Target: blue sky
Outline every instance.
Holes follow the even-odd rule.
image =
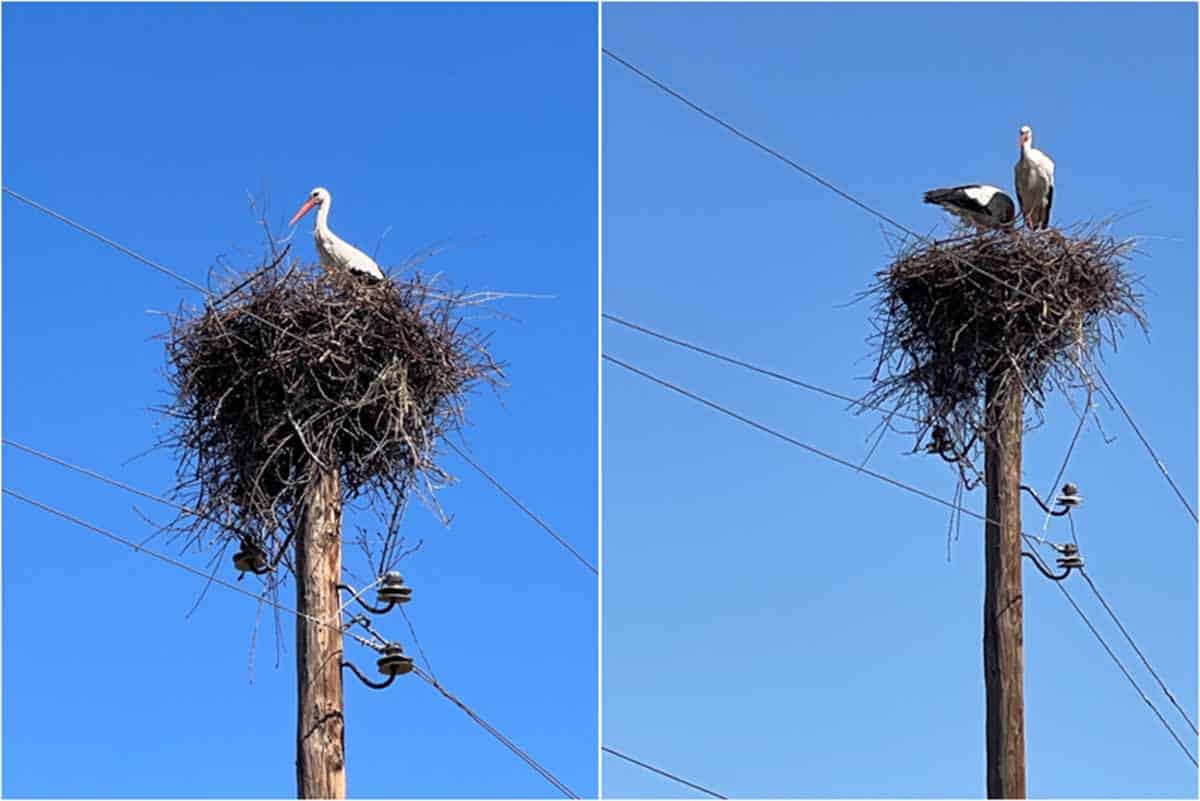
[[[604,741],[730,796],[975,797],[985,793],[981,526],[966,519],[947,563],[947,511],[780,442],[610,365],[603,371]],[[1011,185],[1019,125],[1033,125],[1037,144],[1057,160],[1056,224],[1122,215],[1115,232],[1145,237],[1132,269],[1144,275],[1150,338],[1133,332],[1106,361],[1106,374],[1193,503],[1196,498],[1196,5],[618,5],[603,9],[604,45],[860,198],[925,233],[950,230],[942,212],[919,203],[923,190],[973,181]],[[868,305],[849,304],[889,260],[881,222],[721,129],[611,61],[603,65],[604,307],[608,311],[852,395],[869,387]],[[1029,569],[1024,586],[1028,791],[1034,797],[1195,797],[1197,773],[1054,587]],[[1196,527],[1117,411],[1101,405],[1100,418],[1112,444],[1089,422],[1068,471],[1087,499],[1074,516],[1090,574],[1185,709],[1196,710]],[[852,461],[864,458],[875,419],[845,414],[844,405],[605,324],[604,350]],[[1046,492],[1058,468],[1078,418],[1056,397],[1025,444],[1024,477]],[[946,464],[907,453],[912,442],[889,434],[870,466],[949,498],[955,481]],[[1067,586],[1168,719],[1195,741],[1083,583],[1074,576]],[[605,758],[603,791],[610,796],[689,796],[691,792],[616,759]],[[1043,520],[1027,504],[1025,528],[1038,531]],[[1056,521],[1050,539],[1070,537]],[[981,510],[981,491],[966,502]]]
[[[3,182],[201,282],[220,253],[248,267],[261,242],[246,197],[267,187],[272,221],[283,223],[318,183],[333,191],[333,230],[372,253],[387,267],[442,239],[461,245],[425,264],[455,287],[548,293],[553,300],[508,300],[498,307],[512,319],[482,318],[511,383],[499,397],[483,391],[472,399],[466,439],[475,458],[594,562],[596,555],[596,8],[586,5],[36,5],[3,8]],[[30,797],[294,797],[294,621],[283,619],[285,651],[278,669],[270,614],[265,614],[250,675],[254,601],[216,587],[188,619],[202,581],[6,498],[3,504],[3,794]],[[440,681],[582,795],[596,792],[596,579],[456,456],[444,462],[462,481],[440,498],[455,520],[447,530],[414,504],[405,529],[425,547],[401,567],[415,591],[411,615]],[[173,457],[150,449],[161,421],[148,409],[164,400],[163,318],[153,313],[199,300],[192,291],[6,197],[3,203],[3,434],[155,492],[172,485]],[[348,792],[359,797],[545,797],[555,790],[457,709],[413,677],[377,693],[346,677]],[[149,533],[142,514],[163,520],[169,511],[5,448],[3,483],[134,538]],[[383,618],[381,629],[412,647],[401,619]],[[300,226],[298,253],[312,260],[311,219]],[[369,665],[371,655],[351,646],[350,657]]]

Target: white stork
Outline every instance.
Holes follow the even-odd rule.
[[[1054,162],[1043,152],[1032,146],[1032,129],[1027,125],[1020,128],[1019,140],[1021,151],[1021,155],[1015,167],[1015,182],[1018,200],[1026,225],[1032,229],[1043,229],[1048,227],[1054,191]]]
[[[309,197],[290,221],[289,226],[293,225],[315,206],[318,208],[314,233],[315,244],[321,266],[327,271],[348,270],[353,273],[362,274],[381,280],[385,277],[377,264],[363,252],[335,235],[328,227],[328,219],[331,203],[331,195],[324,187],[317,187],[311,192]]]
[[[1011,197],[997,187],[989,185],[974,184],[928,190],[923,197],[925,203],[939,206],[980,230],[1005,226],[1011,224],[1015,218],[1016,208]]]

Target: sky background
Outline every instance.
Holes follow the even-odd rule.
[[[554,300],[506,300],[497,308],[513,317],[475,320],[493,332],[493,352],[508,364],[509,387],[498,396],[482,390],[470,402],[466,440],[474,457],[594,563],[596,556],[596,128],[596,8],[586,5],[5,5],[3,11],[3,183],[202,283],[219,254],[250,268],[263,243],[246,198],[267,188],[271,221],[282,226],[316,184],[332,190],[332,229],[370,253],[388,268],[441,239],[460,245],[424,264],[454,287],[548,293]],[[215,586],[189,619],[202,580],[5,497],[3,505],[3,795],[26,797],[295,797],[294,621],[285,617],[281,664],[268,612],[251,661],[255,602]],[[425,508],[412,506],[404,529],[425,547],[400,565],[415,594],[408,609],[439,680],[582,796],[596,793],[597,595],[595,577],[456,456],[443,462],[462,482],[440,496],[454,523],[444,530]],[[164,401],[163,311],[198,302],[198,294],[6,196],[3,201],[3,435],[157,493],[173,485],[174,458],[151,449],[162,422],[149,408]],[[348,792],[357,797],[555,797],[554,789],[433,689],[411,676],[378,693],[346,676]],[[142,514],[164,521],[171,511],[5,447],[3,484],[136,539],[150,533]],[[313,261],[312,216],[297,227],[294,252]],[[386,616],[376,625],[414,652],[402,618]],[[373,654],[348,644],[348,656],[373,674]],[[190,552],[184,560],[203,568],[208,556]]]
[[[981,525],[966,519],[947,563],[947,510],[776,440],[613,366],[603,368],[604,742],[730,796],[975,797],[985,795]],[[1132,332],[1106,364],[1107,376],[1194,505],[1196,497],[1196,71],[1196,5],[628,5],[604,8],[604,45],[848,191],[923,233],[951,230],[943,212],[919,202],[924,190],[976,181],[1011,186],[1019,126],[1032,125],[1036,143],[1057,161],[1055,225],[1124,214],[1114,232],[1145,237],[1132,269],[1143,275],[1151,336]],[[868,303],[848,305],[890,259],[882,222],[719,128],[613,62],[603,64],[604,307],[607,311],[851,395],[869,388]],[[1051,583],[1029,568],[1024,572],[1028,793],[1034,797],[1195,797],[1197,772]],[[1196,527],[1118,412],[1101,404],[1100,419],[1112,443],[1089,421],[1067,472],[1087,500],[1074,514],[1089,573],[1194,721],[1197,698]],[[855,461],[866,456],[875,418],[847,415],[843,404],[605,324],[603,349],[800,439]],[[1041,428],[1026,437],[1024,478],[1047,492],[1078,420],[1056,397]],[[895,433],[884,439],[870,466],[949,499],[955,476],[940,460],[907,454],[913,443]],[[1080,578],[1072,576],[1068,588],[1194,752],[1196,743]],[[603,792],[611,796],[689,796],[692,792],[609,756],[604,762]],[[1043,517],[1027,502],[1025,530],[1040,531]],[[983,492],[975,491],[966,505],[982,511]],[[1057,519],[1049,538],[1070,539]]]

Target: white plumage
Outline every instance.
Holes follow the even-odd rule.
[[[315,206],[318,209],[314,231],[314,239],[321,266],[328,271],[345,270],[370,276],[381,280],[385,277],[377,264],[363,252],[334,234],[328,227],[328,220],[331,204],[331,194],[324,187],[317,187],[311,192],[309,197],[289,223],[293,225]]]
[[[954,187],[929,190],[924,195],[924,202],[936,205],[958,216],[966,222],[982,229],[999,227],[1011,224],[1015,218],[1016,208],[1011,197],[997,187],[990,185],[973,184]]]
[[[1043,152],[1032,146],[1032,129],[1028,126],[1022,126],[1019,139],[1021,155],[1015,167],[1015,181],[1018,200],[1026,225],[1032,229],[1040,229],[1048,227],[1054,192],[1054,162]]]

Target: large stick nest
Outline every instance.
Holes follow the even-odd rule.
[[[381,562],[388,562],[388,547],[394,548],[397,520],[412,489],[431,492],[451,479],[435,461],[437,441],[463,425],[465,397],[475,384],[497,382],[502,372],[487,350],[485,336],[461,320],[462,297],[438,291],[418,275],[404,282],[377,281],[347,273],[322,274],[314,268],[269,266],[247,280],[244,275],[217,301],[173,315],[167,341],[168,371],[175,398],[167,413],[176,421],[168,442],[180,455],[177,491],[197,513],[186,527],[196,536],[216,521],[226,542],[247,537],[277,563],[285,554],[305,489],[319,470],[338,469],[346,498],[364,497],[389,520]]]
[[[1115,348],[1127,318],[1145,330],[1136,278],[1124,268],[1134,248],[1131,240],[1117,240],[1101,225],[1068,232],[1009,230],[959,236],[939,242],[905,240],[897,243],[894,260],[869,294],[876,296],[874,345],[879,349],[873,388],[863,402],[901,410],[919,422],[914,433],[918,449],[928,436],[927,449],[969,465],[971,452],[988,432],[983,408],[987,380],[1021,382],[1026,399],[1040,411],[1048,388],[1091,387],[1094,362],[1106,342]]]

